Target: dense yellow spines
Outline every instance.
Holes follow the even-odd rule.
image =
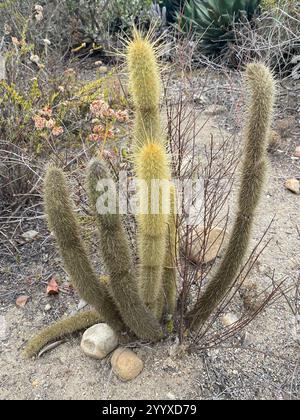
[[[132,41],[128,43],[127,52],[127,59],[129,71],[129,77],[130,89],[133,99],[135,107],[141,111],[147,111],[158,107],[160,98],[160,75],[155,50],[151,41],[146,38],[143,38],[139,32],[135,32]]]
[[[159,107],[161,86],[160,75],[155,48],[149,39],[143,38],[139,32],[135,31],[133,39],[128,43],[126,56],[129,72],[129,86],[136,112],[134,136],[138,145],[142,144],[149,138],[155,138],[162,142]]]
[[[140,262],[140,268],[139,283],[142,297],[145,303],[154,314],[158,317],[158,301],[162,291],[162,281],[163,267],[166,250],[166,242],[167,226],[170,210],[170,173],[168,156],[163,146],[155,142],[149,141],[138,152],[135,160],[137,177],[140,183],[139,188],[139,194],[140,214],[138,214],[138,243]]]
[[[164,234],[166,231],[166,226],[170,205],[169,198],[170,174],[168,157],[164,147],[156,143],[150,142],[141,148],[137,155],[135,160],[136,168],[136,173],[139,184],[139,196],[140,214],[138,216],[139,226],[142,233],[148,235],[155,236]]]

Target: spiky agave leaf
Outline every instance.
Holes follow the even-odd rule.
[[[233,34],[232,27],[234,23],[244,18],[251,20],[260,3],[260,0],[188,0],[184,8],[183,15],[178,16],[178,23],[180,31],[187,32],[195,31],[201,36],[201,44],[205,52],[209,54],[215,54],[219,52],[233,40]]]

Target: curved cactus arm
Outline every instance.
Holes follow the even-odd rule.
[[[52,325],[49,326],[40,331],[37,335],[28,342],[24,349],[23,354],[25,358],[31,358],[38,354],[40,350],[50,342],[64,338],[65,336],[85,329],[95,324],[103,321],[103,317],[95,311],[84,311],[65,319],[60,320]]]
[[[275,83],[271,73],[263,64],[256,63],[247,66],[246,75],[246,81],[250,96],[248,103],[248,115],[245,133],[246,141],[238,203],[238,211],[226,252],[217,271],[193,309],[187,317],[192,329],[196,330],[203,325],[224,297],[235,279],[247,251],[256,208],[260,199],[265,177],[267,165],[266,152],[273,111],[275,92]]]
[[[55,167],[49,167],[47,171],[44,183],[44,201],[49,227],[54,234],[66,269],[72,279],[72,283],[79,294],[86,302],[93,306],[112,328],[117,331],[121,331],[124,326],[115,304],[109,295],[106,288],[99,280],[93,269],[88,257],[85,247],[80,237],[80,231],[78,223],[73,210],[73,204],[71,200],[66,178],[62,170]]]
[[[162,331],[160,325],[146,308],[143,303],[139,295],[137,284],[132,265],[132,259],[126,234],[122,225],[119,214],[101,214],[97,209],[97,202],[99,198],[104,192],[102,180],[111,178],[111,176],[104,162],[96,159],[93,159],[88,168],[87,179],[87,183],[91,206],[95,214],[96,220],[100,234],[100,244],[102,256],[110,277],[110,289],[115,302],[125,323],[139,338],[147,340],[156,341],[162,338]]]

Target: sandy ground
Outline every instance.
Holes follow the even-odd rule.
[[[77,335],[39,359],[26,361],[21,356],[21,350],[27,339],[43,326],[62,316],[75,312],[80,298],[67,286],[68,277],[61,269],[60,261],[45,226],[44,219],[22,223],[22,230],[36,229],[39,233],[38,239],[29,244],[16,245],[20,255],[13,256],[3,249],[0,262],[0,315],[5,322],[6,330],[0,337],[0,399],[144,399],[300,399],[299,347],[295,333],[295,317],[283,296],[265,310],[240,336],[218,348],[191,353],[174,351],[176,343],[172,338],[155,346],[145,345],[138,346],[136,350],[146,364],[144,370],[138,378],[129,383],[122,383],[111,371],[109,360],[97,361],[84,356],[79,346],[81,334]],[[253,244],[274,217],[274,221],[268,234],[273,240],[250,277],[263,287],[267,282],[275,269],[277,280],[287,277],[288,284],[293,284],[300,276],[299,197],[284,189],[284,180],[290,177],[299,177],[300,161],[291,159],[294,150],[300,143],[300,136],[294,134],[283,138],[270,157],[269,181],[266,187],[254,230]],[[54,273],[59,273],[63,291],[57,296],[47,297],[45,291],[47,280]],[[220,135],[217,117],[212,117],[206,126],[203,136],[213,132],[216,136]],[[15,299],[23,293],[31,297],[24,308],[16,308]],[[235,307],[237,314],[243,310],[242,298],[238,297]],[[47,304],[51,305],[50,311],[44,311]]]

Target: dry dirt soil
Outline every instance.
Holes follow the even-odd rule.
[[[295,290],[289,293],[289,302],[282,296],[255,319],[241,335],[217,348],[192,352],[178,351],[176,340],[171,338],[166,342],[156,345],[137,345],[135,349],[145,363],[144,372],[131,383],[123,383],[112,373],[109,360],[97,361],[86,357],[79,348],[81,334],[75,335],[56,348],[48,352],[38,359],[26,361],[21,357],[21,351],[26,341],[38,330],[64,315],[69,315],[77,310],[79,296],[68,286],[68,277],[64,271],[43,217],[0,227],[9,239],[1,244],[0,269],[0,316],[7,329],[1,329],[0,344],[0,399],[44,400],[59,399],[218,399],[300,399],[299,335],[297,343],[295,316],[290,305],[295,305]],[[280,141],[269,155],[270,161],[269,177],[255,223],[253,242],[257,241],[270,222],[274,218],[268,235],[272,240],[251,275],[251,279],[263,287],[270,279],[274,271],[276,280],[287,278],[286,286],[295,284],[300,274],[300,221],[299,217],[300,197],[285,189],[284,182],[289,177],[300,178],[300,159],[292,159],[295,147],[300,145],[300,121],[296,107],[290,112],[295,121],[280,132]],[[223,107],[214,115],[199,116],[199,124],[206,122],[201,134],[201,139],[209,137],[211,132],[216,137],[228,134],[232,126],[231,122],[240,118],[233,113],[235,103],[240,96],[239,89],[232,93],[229,88],[226,95],[207,94],[199,110],[206,109],[214,104]],[[45,290],[47,282],[54,273],[62,287],[58,296],[47,296]],[[21,234],[32,228],[40,234],[30,243],[21,242]],[[18,308],[14,302],[19,295],[29,295],[29,300],[23,308]],[[238,296],[234,309],[237,314],[243,311],[243,302]],[[288,107],[282,98],[281,110]],[[214,81],[212,76],[211,88],[208,92],[213,91]],[[44,310],[49,303],[51,310]],[[236,141],[242,141],[239,133]],[[281,118],[278,111],[277,121]]]

